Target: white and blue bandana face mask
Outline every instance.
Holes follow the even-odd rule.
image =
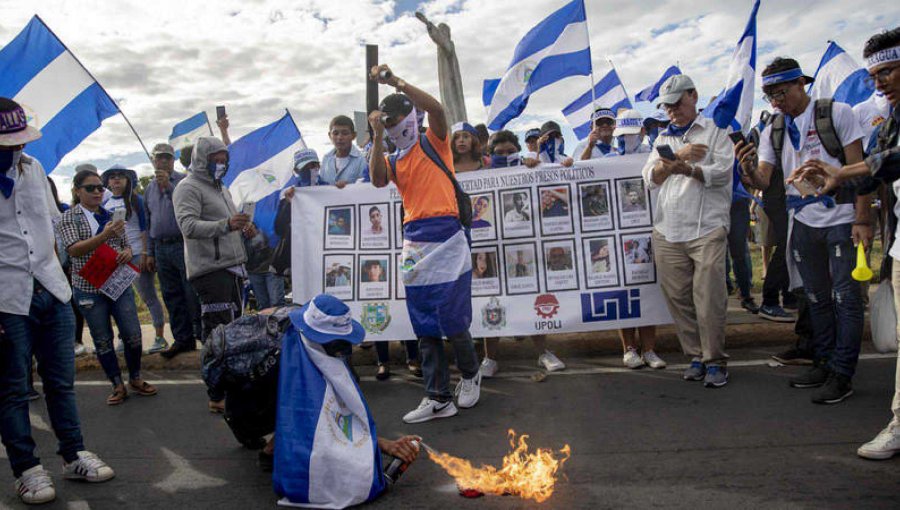
[[[213,178],[217,180],[221,181],[227,173],[228,168],[228,164],[216,163],[210,160],[207,164],[207,168]]]
[[[546,143],[540,145],[540,152],[547,154],[550,162],[552,163],[556,163],[558,159],[561,160],[567,157],[564,151],[565,150],[564,139],[560,136],[550,136]]]
[[[643,137],[639,134],[630,134],[626,135],[621,135],[618,137],[618,150],[620,154],[631,154],[635,152],[640,145]]]
[[[418,139],[419,133],[417,114],[417,109],[414,107],[404,119],[394,126],[386,129],[388,137],[398,150],[398,158],[405,156],[413,147]]]

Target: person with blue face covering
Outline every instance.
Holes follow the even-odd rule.
[[[491,140],[490,146],[491,168],[497,168],[514,167],[523,164],[520,154],[521,147],[515,134],[507,130],[503,130],[495,133]]]
[[[664,112],[658,110],[643,120],[643,123],[648,140],[648,144],[652,147],[660,132],[668,126],[669,120],[667,116]]]
[[[173,196],[176,219],[183,235],[187,278],[199,296],[201,305],[202,341],[206,341],[211,331],[220,324],[228,324],[241,315],[243,307],[241,296],[241,279],[248,277],[244,265],[247,260],[242,234],[251,237],[256,233],[248,215],[238,212],[227,188],[221,182],[228,169],[228,149],[222,141],[214,137],[200,137],[194,147],[189,175],[175,189]],[[209,389],[209,410],[219,414],[224,411],[224,395]]]
[[[566,154],[564,141],[559,124],[553,121],[548,121],[541,126],[541,134],[538,140],[539,153],[538,155],[541,163],[548,164],[560,164],[567,167],[571,167],[574,163],[574,159]]]

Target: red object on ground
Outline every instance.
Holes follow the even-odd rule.
[[[470,489],[459,488],[459,494],[464,497],[469,498],[473,498],[471,499],[478,498],[484,496],[484,493],[477,489],[473,489],[469,488]]]

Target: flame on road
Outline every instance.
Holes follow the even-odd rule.
[[[554,491],[558,471],[571,454],[571,449],[567,443],[558,453],[548,449],[539,448],[533,453],[528,452],[527,435],[523,434],[516,440],[515,430],[509,430],[508,434],[512,451],[504,457],[501,469],[486,465],[476,468],[469,461],[443,453],[429,451],[430,458],[442,467],[454,478],[461,489],[476,489],[486,493],[502,495],[515,495],[525,499],[532,499],[540,503],[550,498]]]

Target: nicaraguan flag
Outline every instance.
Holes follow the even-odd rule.
[[[229,146],[229,169],[222,181],[228,188],[236,204],[255,202],[272,193],[281,190],[293,175],[293,155],[295,151],[306,147],[299,130],[288,111],[282,118],[271,124],[260,128],[240,138]]]
[[[203,136],[213,136],[212,128],[210,126],[206,112],[201,112],[175,125],[169,137],[169,143],[177,152],[185,147],[193,145],[198,137]]]
[[[561,111],[573,129],[578,139],[582,140],[588,136],[592,128],[591,122],[593,114],[596,108],[608,108],[615,112],[622,108],[634,108],[615,69],[613,69],[595,85],[593,93],[589,90]]]
[[[281,498],[279,505],[308,508],[341,509],[375,499],[384,491],[385,485],[375,423],[364,398],[349,369],[342,360],[328,355],[321,345],[305,339],[298,330],[298,310],[291,314],[292,323],[282,340],[282,351],[280,359],[274,469],[272,478],[275,493]]]
[[[35,117],[37,126],[41,129],[42,137],[36,141],[28,144],[27,152],[40,161],[47,173],[52,172],[62,158],[76,147],[100,126],[103,120],[118,113],[118,107],[101,86],[38,16],[34,16],[24,30],[0,51],[0,96],[14,99]]]
[[[471,284],[472,270],[469,240],[456,217],[441,216],[407,222],[404,226],[401,273],[407,296],[407,307],[412,325],[416,336],[440,338],[461,333],[469,328],[472,316],[471,299]]]
[[[708,118],[712,118],[719,129],[749,130],[752,116],[755,84],[757,17],[760,1],[756,0],[744,31],[733,53],[724,89],[718,94],[717,98],[704,109],[703,115]]]
[[[519,116],[527,105],[530,94],[546,86],[570,76],[588,75],[592,72],[589,41],[584,4],[583,0],[574,0],[559,9],[530,30],[516,47],[513,58],[506,72],[499,82],[491,99],[487,117],[489,130],[501,130],[511,120]]]
[[[810,85],[809,94],[812,99],[827,98],[832,98],[836,101],[846,103],[854,106],[870,98],[875,91],[874,86],[867,83],[868,72],[857,64],[851,56],[836,43],[831,41],[820,62],[814,77],[814,83]]]
[[[660,79],[653,84],[642,90],[635,95],[635,102],[653,102],[659,95],[659,90],[662,85],[669,77],[682,74],[681,70],[676,66],[670,66],[663,74]]]

